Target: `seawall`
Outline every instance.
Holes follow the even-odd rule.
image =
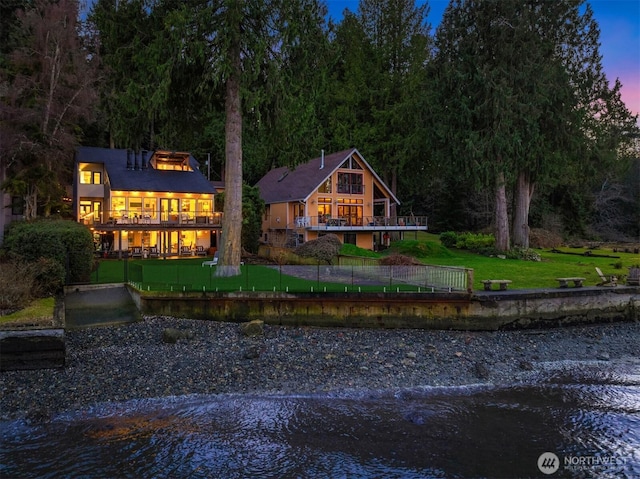
[[[248,292],[226,293],[161,293],[140,291],[128,285],[132,298],[142,314],[159,315],[237,322],[259,319],[269,324],[300,326],[443,329],[466,330],[500,330],[507,329],[556,327],[565,325],[640,320],[640,288],[621,286],[608,288],[600,287],[567,288],[459,293],[342,293],[338,294],[316,293],[268,293]]]

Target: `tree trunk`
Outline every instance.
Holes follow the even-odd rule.
[[[530,176],[524,172],[520,172],[517,179],[515,198],[515,207],[513,223],[513,242],[515,247],[529,249],[529,236],[530,230],[528,224],[528,219],[531,200],[534,190],[534,185],[530,180]]]
[[[496,248],[500,251],[508,251],[510,247],[509,223],[507,207],[506,190],[504,174],[502,173],[498,173],[496,179],[494,201],[495,199],[495,230]]]
[[[225,115],[226,113],[225,128],[225,198],[219,261],[216,271],[216,276],[226,277],[240,275],[241,249],[242,208],[242,121],[240,84],[241,72],[241,52],[238,31],[237,41],[232,44],[229,52],[231,65],[229,76],[226,83]]]

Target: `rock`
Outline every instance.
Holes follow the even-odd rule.
[[[415,352],[411,351],[409,352],[407,352],[406,357],[410,359],[416,359],[417,355]]]
[[[248,322],[242,323],[240,325],[240,332],[245,336],[251,337],[256,336],[262,336],[264,333],[264,322],[261,320],[253,320]]]
[[[244,358],[247,359],[256,359],[260,357],[261,352],[260,348],[256,346],[254,346],[247,348],[247,349],[244,353]]]
[[[607,361],[611,360],[610,359],[610,357],[609,353],[603,352],[604,353],[600,353],[597,357],[598,360]]]
[[[162,335],[162,340],[164,343],[173,344],[177,343],[180,340],[188,340],[193,339],[194,335],[192,331],[188,330],[180,330],[173,328],[164,328]]]
[[[519,365],[520,369],[524,370],[529,371],[533,370],[533,364],[529,361],[521,361]]]
[[[474,368],[475,376],[480,379],[488,379],[490,375],[490,373],[489,369],[485,364],[480,362],[476,362]]]

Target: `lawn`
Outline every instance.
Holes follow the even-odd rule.
[[[420,260],[429,264],[467,267],[474,270],[474,289],[483,289],[481,281],[487,279],[507,279],[512,281],[510,289],[544,288],[558,286],[557,277],[582,277],[586,279],[585,286],[595,285],[601,281],[595,269],[598,266],[605,275],[627,276],[629,267],[640,265],[640,254],[614,252],[609,249],[563,248],[557,249],[567,254],[554,253],[549,250],[535,250],[542,256],[542,261],[538,262],[507,259],[483,256],[466,251],[454,249],[441,251]],[[425,233],[418,237],[418,241],[440,243],[437,235]],[[602,258],[597,255],[619,256],[619,258]],[[590,252],[592,256],[582,256],[586,252]]]
[[[248,265],[241,267],[241,276],[229,278],[216,278],[211,268],[200,266],[206,258],[183,258],[169,260],[157,259],[135,260],[101,260],[99,267],[92,276],[92,282],[100,283],[132,281],[144,290],[169,290],[212,291],[268,291],[274,288],[278,291],[325,291],[330,292],[359,291],[417,290],[417,288],[393,284],[352,286],[349,282],[333,282],[322,276],[321,267],[306,266],[306,274],[293,276],[281,273],[278,269],[257,265]],[[507,279],[512,281],[510,289],[558,287],[557,277],[585,277],[585,286],[595,285],[601,281],[594,268],[599,267],[605,275],[625,276],[628,272],[628,267],[640,264],[640,254],[615,252],[608,250],[591,250],[576,248],[559,248],[566,254],[554,253],[549,250],[537,250],[543,260],[538,262],[488,257],[461,250],[443,248],[436,235],[424,233],[419,236],[416,252],[423,263],[436,265],[466,267],[474,270],[474,290],[482,289],[481,281],[485,279]],[[617,256],[618,258],[597,256]],[[587,257],[584,252],[591,252]]]
[[[143,291],[205,291],[209,292],[238,291],[320,292],[347,292],[424,291],[424,288],[383,280],[375,284],[361,284],[349,274],[350,268],[346,267],[346,272],[320,265],[283,266],[282,271],[278,266],[250,265],[243,265],[239,276],[219,278],[214,275],[216,267],[202,266],[206,258],[194,258],[192,259],[156,259],[134,260],[102,260],[97,270],[93,273],[92,281],[101,283],[127,281]],[[287,268],[296,270],[287,275]]]

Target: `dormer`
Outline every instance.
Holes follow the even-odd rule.
[[[181,152],[156,150],[150,160],[151,165],[157,170],[191,171],[194,171],[192,170],[189,159],[191,154],[185,152]]]

